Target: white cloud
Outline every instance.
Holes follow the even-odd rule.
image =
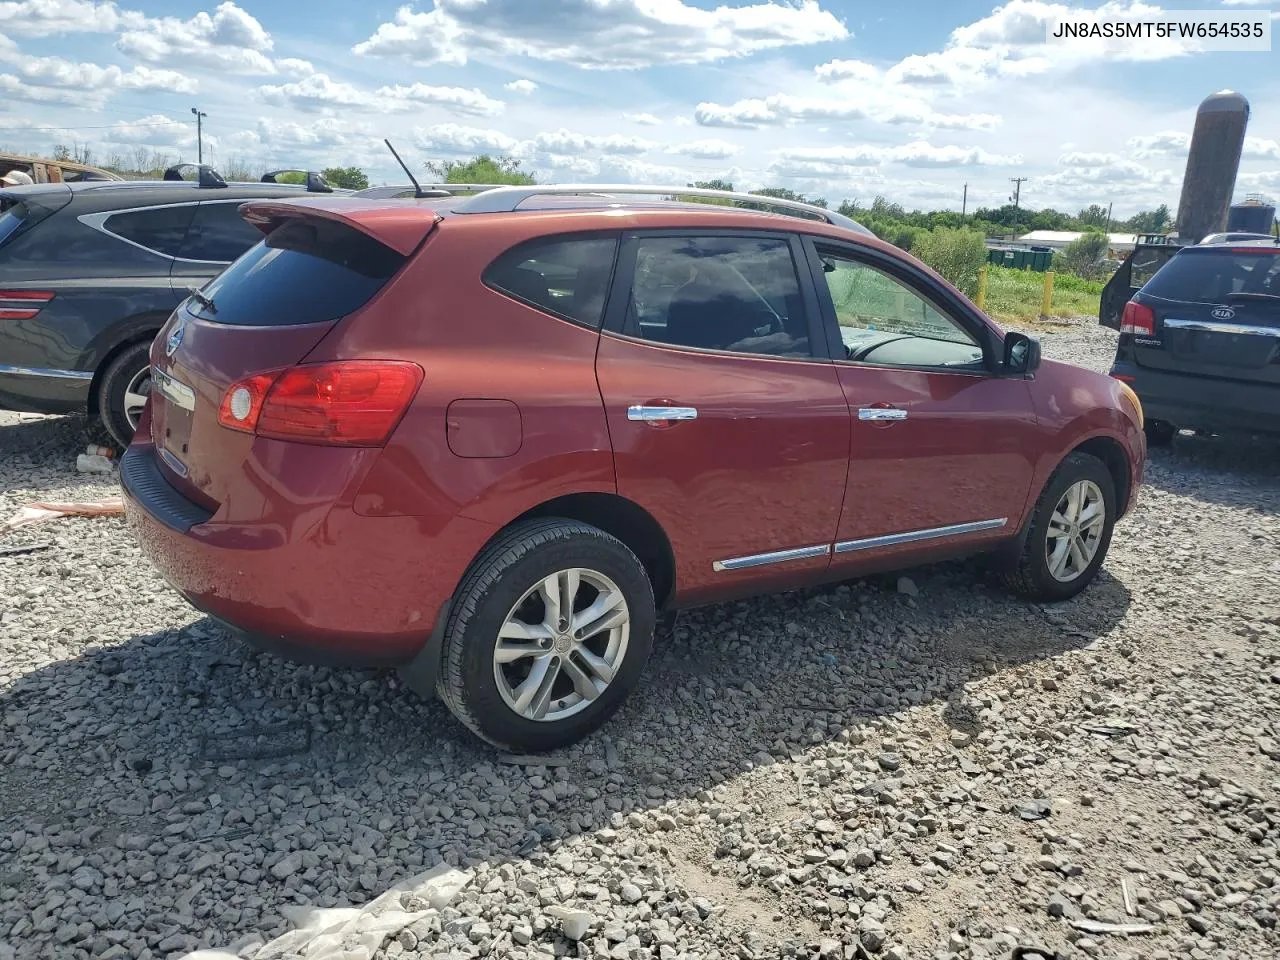
[[[1091,168],[1107,166],[1121,162],[1122,158],[1113,153],[1101,152],[1071,152],[1059,157],[1059,165],[1066,167],[1080,167]]]
[[[533,81],[523,78],[504,84],[504,89],[509,91],[526,95],[532,94],[538,87],[538,84]]]
[[[1257,137],[1248,136],[1244,139],[1242,158],[1247,159],[1280,160],[1280,141]]]
[[[464,64],[475,51],[569,63],[593,69],[634,69],[663,64],[702,63],[745,56],[765,50],[844,39],[850,34],[843,24],[815,0],[762,0],[743,6],[720,5],[711,10],[676,0],[461,0],[434,0],[431,11],[419,12],[407,6],[399,8],[393,21],[381,24],[372,36],[353,48],[357,54],[405,57],[420,63]]]
[[[102,134],[102,139],[109,143],[145,144],[156,146],[176,146],[194,144],[196,138],[195,125],[184,121],[176,121],[164,114],[152,114],[134,121],[117,123]],[[212,138],[205,136],[206,143]]]
[[[115,3],[89,0],[6,0],[0,3],[0,29],[9,34],[39,37],[70,33],[112,33],[123,28],[142,25],[146,18],[140,13],[120,10]]]
[[[828,82],[836,82],[849,80],[860,81],[874,81],[880,78],[880,70],[876,67],[863,61],[836,59],[820,65],[815,68],[815,75],[821,80]]]
[[[0,45],[0,60],[13,72],[4,74],[0,82],[6,98],[42,102],[78,103],[99,108],[113,93],[123,90],[146,92],[195,92],[195,81],[176,72],[141,66],[126,70],[114,65],[102,66],[94,63],[70,61],[56,56],[38,57],[21,52],[11,43]]]
[[[267,55],[274,47],[273,38],[254,17],[230,0],[224,0],[211,15],[202,11],[188,20],[169,17],[150,19],[122,33],[116,44],[119,50],[134,59],[150,63],[171,63],[246,74],[272,74],[277,70]]]
[[[317,71],[313,64],[307,60],[294,58],[283,58],[275,61],[274,65],[278,72],[295,76],[300,78],[315,75]]]
[[[716,139],[704,139],[695,141],[667,146],[666,152],[670,154],[682,155],[698,159],[726,159],[740,152],[740,147],[727,141]]]
[[[662,123],[661,119],[650,113],[624,113],[623,118],[641,125],[652,126],[656,126]]]
[[[885,164],[897,164],[913,167],[1011,166],[1022,164],[1023,158],[1019,155],[1008,156],[993,154],[976,147],[968,148],[952,145],[936,146],[925,141],[915,141],[896,146],[865,146],[849,147],[837,146],[785,148],[778,151],[774,168],[796,175],[798,170],[810,174],[829,174],[838,172],[843,168],[865,169]]]
[[[497,153],[507,155],[517,152],[521,145],[520,141],[499,131],[446,123],[415,131],[414,143],[428,152],[453,155],[472,155],[478,153]]]
[[[491,98],[474,88],[445,87],[416,83],[409,85],[384,86],[372,91],[341,81],[336,81],[322,73],[315,73],[292,82],[275,85],[264,85],[257,88],[258,96],[267,103],[312,112],[344,107],[361,109],[379,113],[397,113],[417,111],[429,105],[442,106],[461,114],[485,116],[500,114],[505,106],[502,102]]]
[[[658,146],[655,142],[637,137],[629,137],[620,135],[596,136],[572,132],[562,128],[558,131],[538,133],[533,139],[533,145],[538,150],[553,154],[576,155],[589,151],[597,151],[604,154],[615,155],[635,155],[644,153]]]
[[[782,94],[775,94],[763,99],[745,99],[726,106],[712,103],[699,103],[695,110],[695,118],[700,125],[712,127],[748,128],[785,123],[791,121],[867,120],[887,124],[914,124],[948,129],[991,130],[1000,123],[1001,117],[991,114],[951,114],[936,111],[924,101],[915,99],[871,96],[860,99],[805,97]]]
[[[1162,156],[1184,156],[1188,151],[1191,137],[1189,133],[1177,131],[1164,131],[1151,135],[1134,136],[1128,139],[1127,144],[1136,158],[1141,159]]]

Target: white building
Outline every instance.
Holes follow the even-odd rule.
[[[1083,236],[1083,232],[1069,231],[1037,230],[1025,234],[1017,238],[1017,243],[1060,249]],[[1110,233],[1109,238],[1109,249],[1116,253],[1126,253],[1134,249],[1138,235],[1130,233]]]

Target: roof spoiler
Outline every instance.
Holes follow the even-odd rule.
[[[315,171],[310,171],[294,168],[288,168],[264,173],[260,182],[267,183],[278,183],[278,175],[288,173],[302,173],[305,177],[305,185],[308,193],[333,193],[333,188],[327,184],[322,175]]]
[[[195,163],[181,162],[171,166],[164,171],[163,180],[168,181],[181,181],[186,179],[182,174],[183,169],[195,168],[197,172],[197,182],[200,188],[225,188],[228,184],[211,166]]]

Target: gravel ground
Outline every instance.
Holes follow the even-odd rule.
[[[199,947],[227,947],[246,957],[286,930],[289,905],[358,905],[440,861],[474,871],[456,899],[390,938],[377,956],[676,958],[1008,958],[1016,945],[1044,945],[1063,957],[1256,958],[1280,956],[1280,490],[1278,446],[1181,437],[1172,451],[1154,451],[1137,511],[1120,526],[1102,578],[1075,601],[1048,608],[1008,599],[963,563],[911,572],[911,581],[871,580],[687,613],[657,649],[644,686],[602,734],[551,760],[499,758],[469,738],[438,703],[423,704],[384,674],[296,667],[245,651],[184,605],[154,575],[118,519],[67,519],[13,533],[0,546],[45,542],[50,549],[0,561],[0,958],[177,957]],[[0,415],[0,518],[28,501],[111,495],[115,481],[73,473],[83,422]],[[1111,333],[1085,325],[1043,330],[1046,354],[1104,370],[1114,347]],[[1128,936],[1095,924],[1139,924]]]

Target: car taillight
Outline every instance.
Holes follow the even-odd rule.
[[[47,291],[25,290],[0,290],[0,320],[20,320],[33,318],[40,312],[41,308],[54,298],[55,293]]]
[[[377,446],[384,444],[412,401],[423,379],[423,370],[414,363],[402,361],[354,360],[296,366],[282,371],[260,373],[232,384],[225,392],[219,409],[219,423],[230,428],[270,438],[332,445]]]
[[[1131,301],[1125,304],[1120,327],[1120,333],[1138,334],[1146,336],[1154,336],[1155,316],[1151,308],[1135,301]]]

